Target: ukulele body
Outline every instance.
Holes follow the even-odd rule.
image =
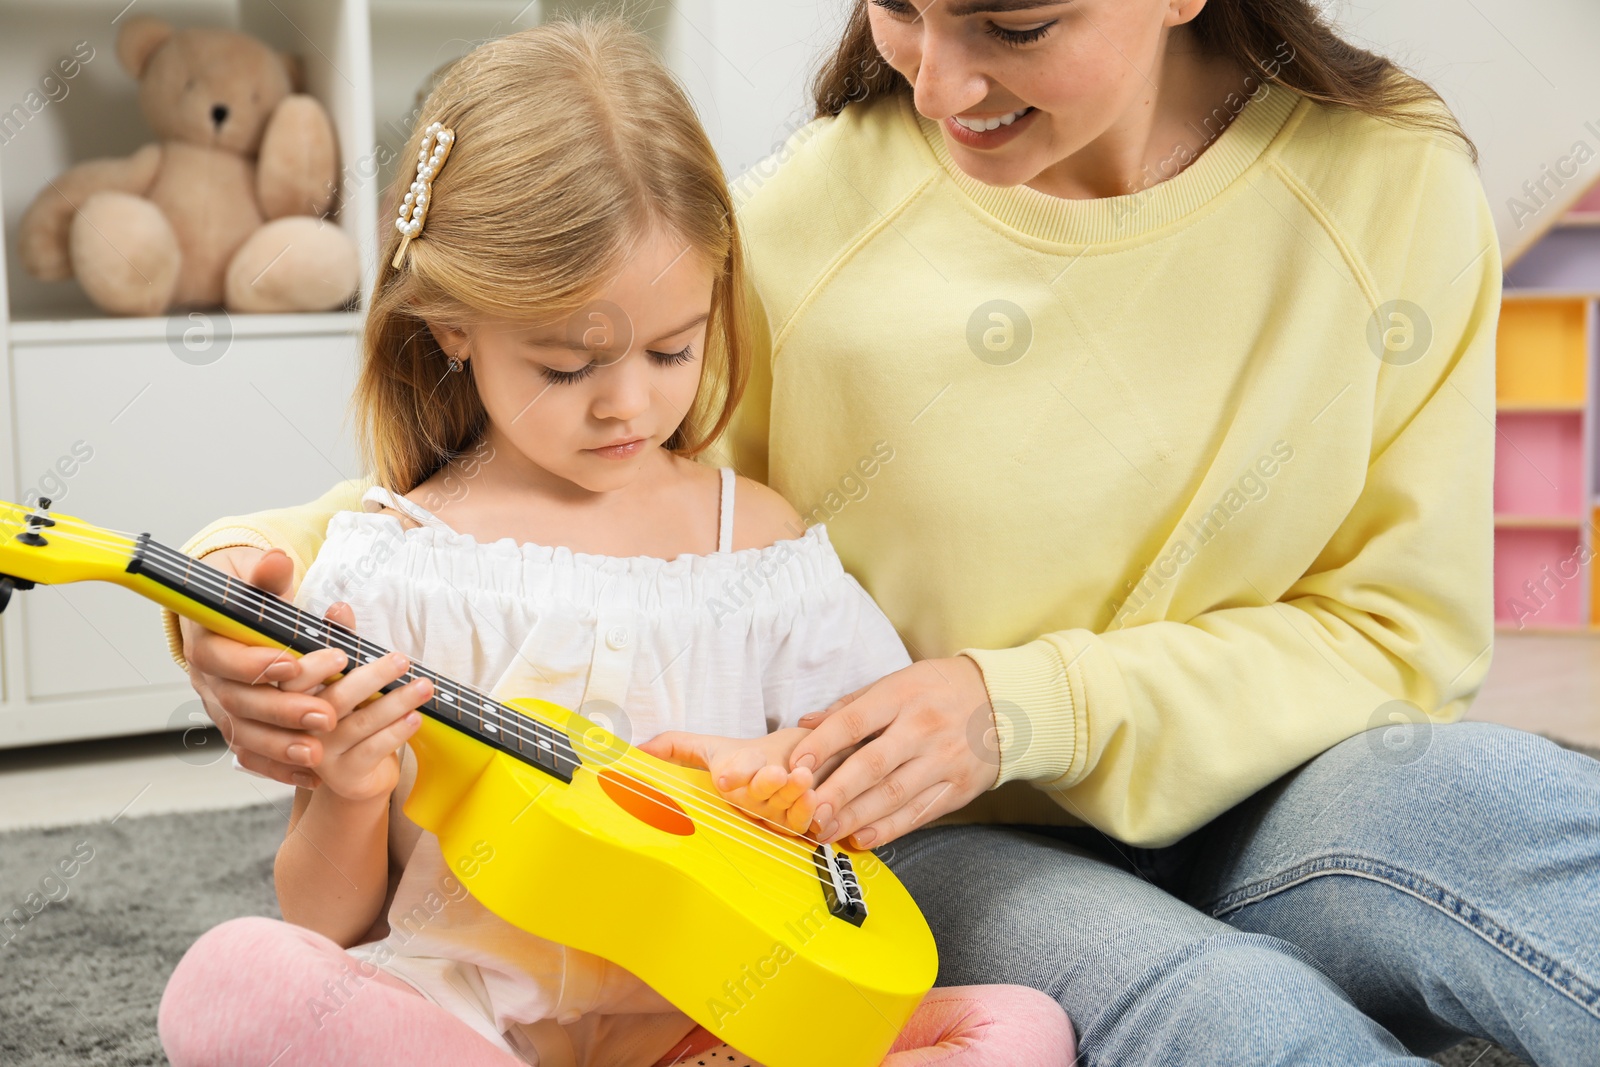
[[[794,1041],[809,1018],[832,1066],[878,1067],[936,976],[937,960],[932,934],[905,888],[872,852],[840,850],[849,856],[869,912],[859,925],[831,913],[808,842],[762,830],[716,794],[708,773],[652,758],[564,707],[537,700],[509,700],[507,707],[565,729],[584,764],[564,783],[429,717],[410,741],[417,758],[417,779],[404,808],[408,817],[437,836],[446,862],[474,897],[492,912],[523,930],[621,964],[726,1043],[769,1067],[800,1067],[817,1062],[818,1048]]]

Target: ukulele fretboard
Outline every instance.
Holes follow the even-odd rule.
[[[391,651],[359,636],[354,631],[313,614],[156,541],[140,533],[127,571],[148,577],[302,655],[326,647],[340,648],[348,658],[347,670],[385,656]],[[569,783],[580,760],[565,732],[536,721],[479,692],[440,675],[413,661],[405,674],[382,688],[385,693],[419,678],[430,679],[435,695],[417,710]]]

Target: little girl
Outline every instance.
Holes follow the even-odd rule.
[[[802,715],[911,662],[890,623],[840,563],[821,524],[806,528],[778,493],[693,460],[724,430],[742,388],[747,360],[741,253],[724,176],[688,101],[643,40],[619,21],[550,25],[485,44],[448,69],[426,101],[417,161],[370,300],[356,402],[362,448],[377,478],[358,512],[338,512],[295,600],[320,614],[337,600],[350,604],[362,634],[397,653],[356,667],[318,691],[340,714],[323,739],[318,785],[298,790],[274,872],[284,921],[239,919],[206,933],[180,961],[160,1005],[160,1037],[176,1067],[225,1063],[651,1065],[748,1063],[621,966],[516,929],[477,903],[444,862],[438,842],[401,811],[417,772],[407,745],[431,692],[422,678],[369,700],[408,670],[407,657],[502,700],[533,695],[577,710],[641,747],[665,731],[693,731],[725,796],[780,825],[805,828],[811,772],[785,770]],[[933,989],[885,1061],[895,1066],[1067,1065],[1073,1059],[1072,1029],[1056,1002],[1031,988],[998,985]],[[816,1063],[828,1063],[826,1017],[816,1018]]]

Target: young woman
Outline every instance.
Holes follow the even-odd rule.
[[[1305,0],[860,0],[818,87],[818,117],[736,190],[766,337],[730,437],[733,462],[829,529],[844,563],[885,610],[916,661],[828,710],[790,758],[811,768],[859,746],[817,789],[816,831],[882,849],[936,929],[943,982],[1013,981],[1047,991],[1069,1011],[1087,1064],[1390,1064],[1479,1034],[1542,1066],[1588,1063],[1600,1038],[1600,766],[1524,733],[1458,722],[1486,673],[1491,649],[1493,358],[1501,263],[1469,147],[1429,89],[1339,38]],[[278,777],[313,776],[322,753],[301,722],[328,709],[309,691],[328,670],[190,632],[192,678],[249,768]],[[280,546],[291,555],[241,561],[259,583],[290,589],[332,514],[360,495],[354,482],[303,508],[214,523],[187,547]]]

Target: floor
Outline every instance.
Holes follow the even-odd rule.
[[[240,807],[270,801],[286,809],[293,788],[236,771],[213,733],[182,735],[167,734],[0,752],[0,830],[110,820],[166,812]],[[1498,638],[1487,682],[1468,717],[1512,725],[1569,742],[1600,748],[1600,638],[1589,636],[1503,634]]]
[[[0,830],[105,821],[160,813],[241,807],[272,801],[287,811],[294,788],[232,769],[229,754],[214,731],[140,736],[0,752]]]

